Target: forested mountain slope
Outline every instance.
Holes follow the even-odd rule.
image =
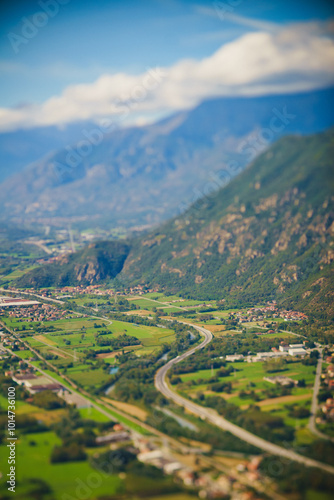
[[[294,136],[282,138],[267,151],[258,157],[247,169],[223,189],[198,201],[183,216],[172,219],[145,237],[135,241],[120,276],[126,283],[135,282],[154,285],[171,292],[182,292],[187,295],[201,299],[214,298],[225,300],[227,304],[236,305],[274,299],[296,306],[321,311],[332,311],[334,301],[333,286],[334,232],[333,211],[334,189],[333,160],[334,156],[333,131],[306,137]]]
[[[86,285],[98,282],[102,280],[113,278],[120,272],[129,250],[128,245],[122,242],[112,241],[104,241],[91,244],[82,250],[72,254],[65,255],[57,262],[39,267],[30,271],[17,280],[16,284],[20,287],[46,287],[63,286]]]

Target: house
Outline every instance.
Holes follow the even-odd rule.
[[[122,425],[118,423],[117,423],[113,426],[113,430],[116,431],[123,431],[124,429]]]

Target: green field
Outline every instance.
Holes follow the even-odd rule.
[[[97,422],[109,422],[110,420],[107,416],[98,411],[96,408],[92,407],[87,407],[89,408],[82,408],[78,410],[82,418],[96,421]]]
[[[62,320],[51,322],[58,331],[46,334],[42,342],[49,343],[51,349],[57,347],[73,356],[89,348],[96,349],[102,348],[97,345],[95,335],[99,333],[100,328],[94,328],[94,323],[102,325],[103,320],[91,320],[74,319],[70,320]],[[126,334],[135,337],[140,340],[146,353],[151,352],[163,343],[171,343],[175,338],[174,333],[171,329],[140,325],[119,321],[114,321],[110,324],[106,321],[102,329],[110,331],[110,335],[104,335],[103,339],[108,339],[116,338],[122,334]],[[48,350],[43,343],[33,337],[27,337],[25,340],[33,347],[37,347],[42,350]],[[129,346],[127,350],[137,349],[139,355],[141,354],[138,346]],[[66,345],[67,340],[71,341],[71,345]],[[62,335],[56,333],[62,330]],[[63,335],[66,331],[69,335]],[[59,353],[60,358],[63,356]]]
[[[25,359],[29,359],[30,357],[34,357],[34,354],[29,350],[23,350],[16,353],[18,354],[20,358]]]
[[[25,401],[16,400],[16,407],[15,411],[17,415],[24,414],[30,414],[41,411],[40,410],[40,408],[24,402]],[[7,411],[8,407],[8,400],[4,396],[0,394],[0,405],[1,409],[3,409]]]
[[[90,303],[94,304],[94,308],[96,303],[98,305],[96,306],[103,305],[107,305],[107,302],[113,303],[113,298],[111,297],[105,298],[100,296],[94,295],[86,295],[82,296],[78,296],[70,299],[72,301],[81,306],[82,306],[86,303]]]
[[[255,382],[259,388],[269,387],[271,384],[263,380],[263,376],[273,376],[279,374],[292,378],[296,380],[305,379],[306,384],[313,384],[314,378],[313,372],[315,367],[303,365],[301,362],[290,363],[286,365],[287,369],[284,371],[277,373],[266,373],[263,368],[263,363],[259,362],[252,363],[242,362],[227,363],[234,368],[234,372],[230,376],[221,378],[224,381],[231,381],[234,386],[241,390],[246,388],[249,382]],[[201,370],[196,372],[180,375],[182,381],[195,380],[202,378],[207,379],[218,372],[218,369],[214,370]]]
[[[231,394],[220,393],[222,397],[226,398],[228,402],[244,408],[251,404],[259,405],[263,411],[267,411],[283,417],[286,424],[296,427],[296,424],[302,426],[307,424],[308,419],[296,419],[288,416],[285,405],[290,404],[298,405],[309,407],[313,390],[314,376],[314,366],[304,366],[301,362],[288,363],[285,371],[274,373],[266,373],[263,368],[263,363],[259,362],[254,363],[238,362],[227,364],[235,369],[230,376],[224,377],[220,377],[219,382],[232,382],[232,390]],[[306,388],[294,387],[291,392],[291,396],[270,399],[260,398],[265,401],[254,402],[255,399],[239,396],[240,391],[246,391],[253,390],[259,393],[263,390],[275,387],[275,385],[263,380],[263,377],[281,375],[297,380],[305,379]],[[196,372],[180,375],[182,382],[179,386],[180,390],[189,392],[195,394],[199,392],[209,393],[219,395],[219,393],[208,392],[206,381],[217,374],[218,370],[201,370]],[[190,383],[199,379],[203,379],[203,383],[199,385]]]
[[[75,382],[79,383],[88,389],[95,386],[99,385],[105,382],[108,378],[108,374],[100,368],[96,369],[92,369],[92,367],[88,365],[82,365],[74,365],[74,367],[67,370],[67,375]]]
[[[132,303],[135,304],[141,308],[151,311],[153,308],[160,309],[166,312],[179,312],[183,309],[190,309],[205,302],[191,299],[183,299],[179,297],[175,296],[166,297],[161,294],[155,293],[149,293],[140,298],[127,299]],[[215,305],[215,303],[210,303],[206,301],[205,304],[210,307]]]
[[[123,334],[134,337],[139,340],[141,344],[124,347],[124,352],[135,351],[138,356],[150,354],[164,343],[172,343],[175,337],[173,329],[142,325],[121,321],[99,320],[92,318],[74,318],[50,322],[57,331],[48,333],[38,332],[33,336],[25,337],[24,341],[33,348],[37,348],[42,356],[49,360],[55,368],[66,374],[74,382],[89,391],[105,383],[110,377],[108,370],[103,370],[101,363],[109,365],[119,362],[114,356],[122,353],[122,349],[119,348],[110,353],[110,357],[105,358],[101,357],[86,361],[85,352],[90,349],[95,350],[107,350],[108,346],[99,346],[97,339],[101,330],[111,332],[99,337],[105,340],[112,340]],[[16,352],[23,359],[30,357],[29,350]],[[51,376],[58,379],[63,384],[68,385],[58,376],[51,372]],[[17,322],[10,320],[12,328],[17,326]],[[42,362],[38,360],[33,365],[40,367]],[[101,325],[101,328],[95,328],[94,325]]]
[[[27,499],[31,497],[28,493],[30,487],[27,481],[34,478],[41,479],[50,485],[55,499],[64,500],[64,494],[69,496],[65,498],[77,498],[77,494],[76,490],[79,484],[87,484],[87,480],[92,474],[96,475],[96,470],[90,467],[89,462],[73,462],[58,464],[51,464],[49,458],[53,447],[61,442],[59,438],[52,432],[46,432],[42,433],[37,433],[21,435],[17,443],[16,451],[17,473],[17,484],[16,495]],[[113,495],[121,488],[123,481],[117,476],[107,476],[98,473],[101,478],[91,490],[91,498],[104,495]],[[1,464],[7,464],[8,448],[3,445],[0,448]],[[2,481],[0,492],[6,491],[6,487]]]
[[[134,304],[138,306],[143,309],[151,310],[154,308],[159,308],[165,306],[164,304],[160,304],[156,302],[142,298],[138,299],[130,300],[130,304]]]

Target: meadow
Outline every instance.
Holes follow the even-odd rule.
[[[181,391],[185,391],[194,397],[199,392],[206,394],[217,395],[221,396],[229,402],[238,406],[242,409],[246,409],[249,405],[254,404],[260,407],[262,411],[267,411],[283,418],[286,425],[298,426],[302,427],[307,424],[308,419],[296,419],[288,416],[288,412],[286,405],[297,405],[309,408],[312,395],[314,379],[314,366],[307,366],[299,362],[288,363],[284,371],[276,373],[268,373],[264,371],[263,363],[259,362],[252,363],[240,362],[234,362],[227,365],[232,366],[234,370],[229,376],[219,377],[220,382],[230,382],[232,385],[231,393],[222,392],[218,393],[211,391],[208,387],[210,378],[217,375],[218,369],[210,370],[200,370],[196,372],[179,375],[182,381],[178,386]],[[271,398],[267,398],[261,397],[262,400],[258,401],[246,396],[240,396],[241,391],[249,391],[253,390],[260,395],[261,392],[275,387],[275,385],[262,379],[266,376],[274,376],[276,375],[282,375],[293,379],[297,381],[304,379],[306,387],[293,387],[291,390],[291,395]],[[191,383],[203,379],[199,384]]]
[[[55,464],[50,464],[50,455],[52,450],[55,445],[59,445],[61,441],[55,433],[51,432],[32,433],[20,435],[16,448],[17,476],[17,481],[16,498],[31,498],[29,492],[35,485],[29,481],[36,479],[45,481],[51,488],[53,496],[56,500],[64,500],[64,498],[77,498],[77,490],[79,485],[84,486],[92,475],[96,475],[96,471],[89,465],[87,461],[79,462],[71,462]],[[95,487],[92,489],[93,497],[98,496],[114,494],[118,492],[122,489],[123,482],[118,475],[108,476],[100,474],[100,480],[96,482]],[[8,455],[8,448],[4,445],[0,445],[0,451],[1,463],[6,463]]]
[[[79,356],[81,352],[87,349],[100,349],[97,343],[96,337],[102,329],[110,332],[109,334],[103,335],[103,339],[112,339],[124,334],[134,337],[141,341],[142,353],[138,346],[130,346],[125,349],[130,350],[135,348],[139,355],[152,352],[163,343],[172,343],[175,337],[174,332],[168,328],[162,328],[151,326],[139,325],[122,321],[100,320],[92,318],[87,319],[79,318],[60,320],[44,323],[46,330],[48,325],[53,327],[56,331],[43,332],[43,334],[36,333],[35,335],[26,337],[25,340],[30,346],[40,348],[42,352],[46,352],[51,351],[61,357],[69,358]],[[10,319],[10,327],[17,328],[17,331],[22,331],[22,324]],[[30,328],[36,328],[36,324],[28,323]],[[95,328],[94,325],[98,325],[101,328]]]

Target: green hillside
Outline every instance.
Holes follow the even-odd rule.
[[[125,243],[113,241],[106,241],[91,244],[82,250],[73,254],[68,254],[61,258],[60,262],[45,265],[28,272],[16,281],[16,286],[27,287],[43,287],[92,284],[108,278],[114,278],[121,270],[130,248]]]
[[[121,274],[124,281],[155,285],[167,291],[178,292],[199,299],[223,299],[228,304],[253,303],[271,299],[320,311],[333,309],[333,261],[334,257],[333,236],[334,230],[333,215],[334,185],[333,164],[334,152],[333,131],[307,137],[293,136],[282,138],[226,187],[194,204],[183,216],[173,219],[145,237],[134,242]]]

